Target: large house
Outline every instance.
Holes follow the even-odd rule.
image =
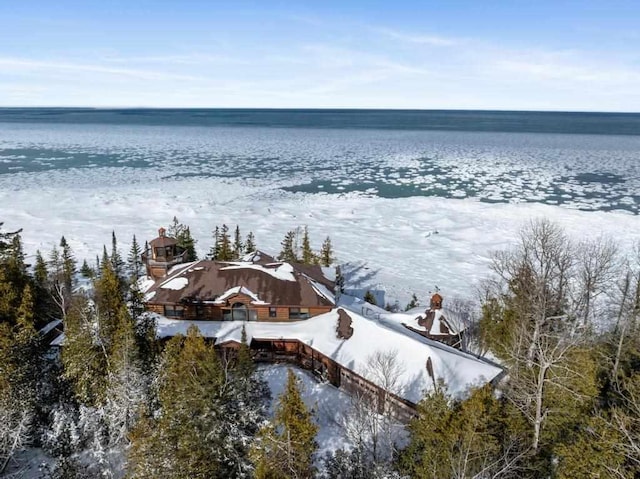
[[[456,327],[442,315],[442,296],[436,295],[425,314],[417,317],[415,313],[388,313],[353,297],[343,297],[337,309],[333,294],[334,283],[321,267],[280,262],[261,252],[249,254],[240,261],[227,262],[205,260],[188,263],[176,261],[182,254],[174,240],[161,229],[159,238],[149,243],[151,247],[165,250],[146,252],[144,256],[151,279],[144,288],[146,308],[155,316],[159,338],[185,334],[190,325],[196,325],[204,336],[212,339],[225,354],[232,353],[239,345],[243,328],[256,360],[290,362],[307,369],[338,387],[363,395],[381,411],[392,411],[403,420],[415,415],[415,406],[424,395],[444,382],[452,395],[466,395],[470,386],[496,381],[504,373],[500,366],[433,339],[459,335]]]
[[[203,260],[184,264],[177,263],[175,259],[181,257],[174,240],[166,237],[161,228],[160,237],[150,242],[151,248],[158,251],[143,256],[148,271],[157,281],[146,291],[145,300],[147,309],[169,318],[199,320],[230,321],[287,321],[302,320],[328,312],[335,306],[333,293],[334,282],[325,276],[320,266],[278,262],[272,257],[260,252],[249,254],[240,261],[227,262]]]

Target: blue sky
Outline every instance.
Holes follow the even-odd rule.
[[[185,0],[124,1],[0,0],[0,106],[297,107],[322,108],[511,109],[602,111],[640,111],[640,1],[630,1],[402,1],[293,1],[229,2]]]

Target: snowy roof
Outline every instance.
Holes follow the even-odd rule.
[[[424,313],[412,317],[410,316],[405,318],[404,324],[418,330],[427,332],[430,336],[446,336],[459,334],[466,329],[464,322],[461,317],[452,311],[441,309],[427,309]]]
[[[351,311],[347,312],[352,320],[353,335],[346,339],[337,338],[336,330],[339,314],[335,308],[330,312],[301,321],[291,322],[186,321],[169,319],[156,314],[158,337],[167,337],[186,333],[190,325],[196,325],[204,336],[214,338],[219,343],[230,341],[240,342],[242,326],[246,327],[247,339],[284,339],[297,340],[308,345],[347,368],[381,386],[375,371],[371,367],[373,354],[387,353],[395,358],[401,370],[397,371],[397,389],[391,392],[415,404],[434,388],[434,378],[430,377],[426,365],[430,358],[436,382],[442,379],[452,395],[463,396],[470,386],[484,384],[494,379],[502,373],[502,369],[497,365],[429,339],[411,331],[398,322],[386,318],[370,319]]]
[[[319,266],[292,264],[281,262],[256,263],[255,255],[248,261],[224,262],[204,260],[176,266],[170,270],[168,275],[145,289],[145,301],[158,304],[173,304],[186,301],[221,302],[236,294],[245,294],[251,297],[253,304],[293,305],[307,307],[330,307],[334,306],[333,282],[327,279]],[[261,259],[267,259],[262,253]]]

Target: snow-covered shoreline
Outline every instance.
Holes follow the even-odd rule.
[[[453,296],[472,297],[480,280],[489,274],[490,252],[510,247],[524,223],[531,219],[543,217],[559,222],[575,240],[607,234],[620,242],[623,250],[628,250],[640,236],[640,217],[622,212],[588,212],[535,203],[491,204],[468,199],[452,199],[433,197],[414,197],[391,199],[365,197],[354,194],[342,195],[287,193],[274,187],[258,188],[242,180],[204,179],[183,179],[152,183],[142,187],[58,188],[54,185],[43,188],[26,188],[15,191],[0,191],[0,201],[4,206],[0,216],[6,229],[22,228],[26,252],[30,255],[37,249],[47,251],[64,235],[78,258],[92,260],[111,239],[111,231],[115,230],[123,252],[127,252],[133,233],[140,242],[154,237],[159,226],[167,226],[175,214],[180,221],[189,225],[199,254],[205,254],[212,242],[211,231],[217,224],[239,225],[243,234],[253,231],[260,249],[277,254],[284,233],[299,226],[308,225],[314,248],[318,248],[326,235],[330,235],[339,261],[352,263],[352,269],[357,270],[356,284],[364,288],[378,289],[386,293],[385,300],[407,302],[414,291],[424,303],[437,285],[447,299]]]

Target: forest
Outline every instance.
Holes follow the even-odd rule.
[[[346,434],[351,445],[320,457],[316,451],[319,425],[303,400],[304,393],[292,371],[271,415],[267,412],[271,394],[245,340],[235,354],[221,353],[193,327],[186,335],[158,341],[153,320],[145,314],[137,279],[143,275],[140,246],[134,236],[130,252],[123,258],[115,234],[91,267],[85,259],[80,267],[65,237],[47,253],[23,251],[20,232],[0,228],[0,477],[22,477],[34,450],[47,459],[38,469],[42,479],[85,478],[354,478],[640,478],[640,243],[629,252],[604,235],[576,242],[558,225],[542,218],[525,223],[510,250],[492,252],[491,273],[478,288],[478,297],[471,301],[470,348],[502,364],[506,372],[499,384],[470,389],[464,397],[452,397],[443,383],[421,400],[401,442],[388,440],[385,418],[379,418],[368,404],[353,398],[357,410]],[[286,232],[280,260],[336,265],[328,237],[317,252],[311,248],[308,229]],[[253,233],[243,239],[237,226],[233,236],[225,225],[215,228],[209,259],[232,260],[257,247]],[[175,220],[169,232],[195,260],[197,251],[188,227]],[[55,319],[63,322],[65,338],[61,349],[51,349],[42,330]]]

